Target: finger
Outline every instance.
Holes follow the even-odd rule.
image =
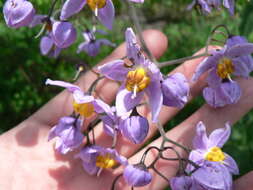
[[[186,146],[192,145],[192,140],[196,130],[195,127],[199,121],[203,121],[209,133],[215,129],[224,127],[225,123],[228,121],[232,124],[237,121],[253,107],[253,100],[252,98],[253,88],[248,87],[253,83],[253,77],[247,80],[243,79],[237,79],[242,89],[242,95],[238,103],[221,108],[216,109],[212,108],[208,105],[203,106],[191,116],[186,120],[176,127],[171,130],[166,134],[168,138]],[[178,169],[178,162],[158,161],[156,165],[159,171],[169,178],[175,175]],[[168,185],[168,182],[153,173],[154,177],[151,184],[141,189],[161,189]],[[134,164],[138,162],[141,156],[147,147],[135,155],[130,159],[130,163]],[[148,146],[157,146],[159,147],[162,141],[162,137],[159,138]],[[147,163],[152,161],[155,157],[156,153],[151,151],[151,152],[147,157]],[[166,157],[175,157],[174,153],[167,151],[165,152]],[[181,149],[177,149],[182,156],[186,156],[185,152]]]
[[[72,103],[73,101],[71,93],[70,93],[65,90],[61,93],[55,97],[45,105],[30,118],[35,120],[42,124],[46,124],[50,126],[54,125],[58,121],[60,117],[72,114],[73,109]],[[148,47],[157,59],[166,51],[167,47],[167,39],[165,35],[159,31],[155,30],[147,30],[143,32],[143,36]],[[97,93],[102,95],[106,102],[111,102],[114,98],[118,87],[117,83],[107,79],[105,79],[99,82]],[[85,93],[88,89],[95,79],[97,79],[97,75],[90,71],[89,71],[79,79],[77,83],[84,91]],[[109,56],[103,60],[100,64],[113,60],[121,58],[126,55],[125,43],[123,43]]]
[[[196,66],[205,58],[203,57],[200,58],[188,61],[181,65],[175,69],[170,73],[168,74],[172,74],[178,72],[184,74],[188,81],[191,81],[192,74],[195,72]],[[141,144],[134,144],[128,140],[124,138],[118,138],[117,149],[121,154],[127,157],[128,157],[135,153],[145,142]],[[106,147],[111,146],[112,142],[112,140],[105,134],[104,133],[103,128],[103,124],[101,123],[96,127],[95,132],[97,141],[96,142]],[[138,112],[143,116],[148,118],[150,126],[148,135],[145,141],[147,141],[154,136],[154,135],[157,131],[157,127],[152,123],[151,118],[151,114],[147,107],[148,106],[143,106],[139,108],[138,107]],[[180,109],[171,107],[163,106],[161,110],[161,112],[159,116],[159,120],[163,124],[167,122],[168,121],[180,111]],[[195,83],[190,83],[190,90],[189,101],[190,101],[196,96],[200,93],[204,86],[206,85],[205,80],[200,80]],[[203,49],[199,51],[194,55],[202,54],[205,50],[206,49]],[[217,47],[213,47],[211,48],[215,48]]]
[[[250,172],[236,180],[234,183],[234,190],[252,190],[253,184],[253,171]]]

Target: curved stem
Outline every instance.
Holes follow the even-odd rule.
[[[123,176],[123,174],[121,174],[117,176],[116,177],[113,181],[112,185],[111,190],[115,190],[115,188],[116,182],[117,182],[119,178]]]

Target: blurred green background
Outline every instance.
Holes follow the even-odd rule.
[[[10,129],[26,118],[59,92],[61,88],[50,88],[44,85],[45,79],[49,78],[57,80],[61,80],[72,81],[75,74],[75,68],[76,64],[83,63],[93,65],[111,52],[113,48],[102,47],[100,54],[95,57],[90,57],[83,53],[77,55],[76,50],[79,43],[83,40],[80,32],[84,29],[82,23],[90,24],[89,20],[91,12],[86,7],[81,13],[71,19],[75,24],[79,31],[78,40],[69,48],[61,53],[60,57],[56,59],[51,59],[41,55],[39,51],[39,39],[35,39],[35,35],[39,32],[40,26],[32,29],[28,28],[12,29],[7,27],[1,13],[0,28],[0,59],[1,63],[0,76],[0,116],[1,120],[0,129],[0,134]],[[185,10],[191,0],[146,0],[145,4],[136,6],[143,28],[155,28],[161,30],[168,36],[169,42],[169,48],[165,54],[159,61],[164,61],[191,55],[204,46],[207,38],[213,27],[219,24],[226,24],[232,33],[246,36],[249,41],[253,42],[253,1],[237,0],[236,12],[235,16],[230,17],[227,11],[215,12],[208,16],[204,16],[200,14],[195,10],[190,12]],[[253,113],[252,111],[239,121],[233,129],[232,138],[227,144],[224,149],[236,159],[240,166],[241,174],[245,173],[253,168]],[[124,31],[127,26],[131,26],[127,8],[119,0],[115,0],[117,18],[115,22],[113,31],[109,31],[106,37],[115,43],[120,44],[124,39]],[[182,110],[173,120],[168,123],[167,128],[168,129],[178,124],[198,109],[203,102],[202,98],[198,97]],[[31,0],[36,9],[39,14],[47,14],[51,0]],[[173,67],[163,69],[164,73],[174,68]],[[3,0],[0,3],[1,11],[4,3]]]

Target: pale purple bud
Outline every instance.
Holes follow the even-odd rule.
[[[77,36],[76,30],[71,23],[67,22],[62,22],[58,21],[53,24],[52,33],[52,37],[56,45],[60,48],[66,48],[70,46],[76,40],[76,36]]]
[[[133,187],[139,187],[144,186],[150,183],[152,179],[152,175],[148,172],[148,170],[144,164],[137,164],[135,165],[129,165],[124,169],[123,176],[128,185],[132,186]]]
[[[147,119],[139,115],[133,115],[121,122],[119,128],[120,128],[123,135],[125,137],[128,139],[132,142],[136,144],[142,143],[146,137],[148,133],[149,128],[149,124]]]
[[[35,10],[30,2],[25,0],[7,0],[4,6],[3,10],[4,16],[6,23],[9,27],[18,28],[24,26],[28,26],[32,20],[35,14]]]
[[[189,85],[184,75],[180,73],[176,73],[167,77],[162,83],[163,102],[164,105],[176,107],[181,108],[187,103],[188,95],[189,97],[189,92],[190,90]]]

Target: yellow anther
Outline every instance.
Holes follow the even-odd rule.
[[[234,72],[234,66],[231,59],[225,57],[223,58],[219,61],[219,62],[217,66],[217,75],[223,79],[228,78],[228,76]]]
[[[106,0],[87,0],[87,3],[91,9],[91,10],[95,11],[97,9],[103,8],[106,4]]]
[[[91,116],[94,112],[94,107],[92,103],[87,103],[79,104],[74,101],[73,103],[73,107],[75,112],[80,114],[82,116],[87,117]]]
[[[127,76],[126,85],[126,89],[130,91],[134,91],[139,92],[143,90],[148,86],[150,82],[150,78],[147,75],[145,69],[141,68],[137,68],[136,70],[130,71],[128,72]]]
[[[111,158],[110,154],[104,154],[106,155],[101,155],[97,156],[96,161],[96,166],[102,168],[111,168],[115,166],[116,165],[116,161],[115,160]]]
[[[224,161],[225,157],[225,155],[219,147],[213,147],[211,148],[210,148],[208,152],[205,155],[205,159],[209,161],[220,162]]]

